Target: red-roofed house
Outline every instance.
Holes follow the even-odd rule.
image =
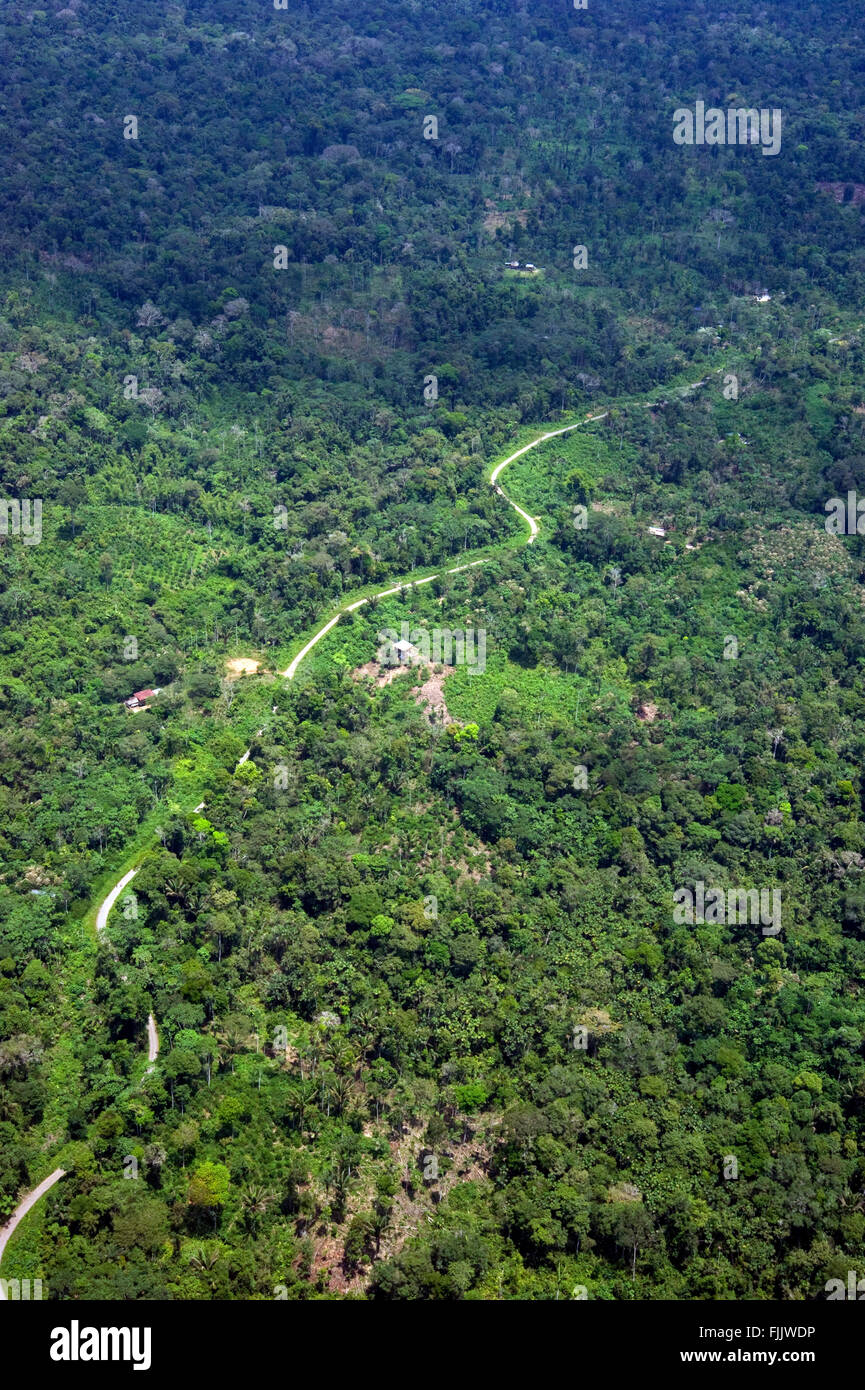
[[[124,702],[126,707],[132,709],[136,709],[145,706],[147,701],[160,693],[160,688],[154,689],[146,689],[135,693]]]

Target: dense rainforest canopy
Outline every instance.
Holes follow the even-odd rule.
[[[865,486],[865,137],[859,5],[648,0],[515,0],[145,3],[79,0],[37,9],[14,0],[0,30],[0,466],[4,499],[41,504],[39,535],[8,525],[0,543],[0,1222],[52,1168],[67,1170],[6,1247],[2,1274],[42,1277],[50,1299],[813,1299],[865,1259],[865,872],[862,534],[826,529],[826,503]],[[696,104],[783,112],[782,147],[676,145],[673,112]],[[676,921],[673,894],[700,884],[779,892],[783,929],[767,935],[757,921]],[[386,669],[381,632],[483,631],[483,670],[452,661]],[[538,538],[489,483],[491,467],[543,433],[581,422],[510,462],[500,483],[540,528]],[[136,875],[99,932],[96,908],[132,868]],[[343,614],[288,680],[279,673],[337,613]],[[149,1015],[159,1031],[159,1058],[147,1061]]]

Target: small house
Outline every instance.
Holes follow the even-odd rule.
[[[145,707],[148,700],[157,696],[160,692],[160,688],[154,689],[146,689],[135,693],[124,702],[125,706],[130,709],[136,709]]]

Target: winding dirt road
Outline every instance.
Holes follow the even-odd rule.
[[[586,424],[606,418],[609,412],[605,411],[595,416],[588,416],[583,420],[557,430],[547,432],[528,443],[498,464],[491,473],[490,482],[496,490],[529,525],[530,533],[527,544],[532,544],[540,530],[539,523],[512,500],[497,483],[500,473],[511,463],[543,442],[582,427]]]
[[[444,575],[458,573],[470,568],[488,563],[495,557],[489,556],[462,565],[454,566],[417,580],[407,580],[395,586],[345,605],[317,631],[280,675],[289,680],[293,679],[301,663],[322,638],[335,627],[344,613],[353,612],[367,604],[374,598],[378,599],[397,594],[406,588],[427,584]],[[529,526],[528,544],[532,544],[540,531],[540,523],[509,497],[497,482],[498,477],[507,466],[533,448],[554,437],[582,427],[586,424],[606,417],[607,411],[562,428],[540,435],[499,463],[492,471],[489,481],[496,491],[518,514]]]
[[[507,466],[544,442],[607,417],[610,411],[604,411],[567,426],[541,434],[497,464],[490,474],[489,481],[497,493],[514,509],[529,528],[528,545],[533,543],[540,531],[540,523],[508,496],[497,480]],[[19,1223],[46,1191],[66,1173],[59,1168],[23,1198],[5,1226],[0,1229],[0,1262],[7,1242]],[[337,624],[343,613],[355,611],[370,602],[369,596],[347,604],[317,631],[280,675],[289,680],[293,679],[301,663],[322,638]],[[373,596],[378,599],[397,594],[404,589],[429,583],[444,574],[454,574],[490,562],[495,556],[489,556],[464,564],[451,567],[418,580],[408,579]],[[97,933],[105,929],[111,911],[120,895],[139,871],[135,868],[126,873],[104,898],[97,912],[96,925]],[[159,1045],[155,1019],[151,1013],[147,1021],[148,1045],[148,1065],[145,1075],[153,1071],[158,1055]],[[687,393],[706,383],[707,378],[686,387]],[[635,403],[645,406],[660,405],[664,403],[644,401]],[[251,754],[248,748],[238,765],[245,763]],[[0,1301],[6,1297],[0,1284]],[[194,811],[200,811],[205,807],[203,801]]]
[[[152,1013],[148,1015],[147,1025],[148,1039],[148,1062],[150,1063],[145,1074],[148,1074],[154,1070],[154,1065],[158,1056],[159,1048],[159,1042],[155,1019]]]
[[[0,1262],[8,1241],[19,1223],[41,1197],[61,1178],[65,1175],[65,1169],[57,1168],[47,1177],[22,1200],[7,1222],[0,1230]],[[0,1301],[7,1301],[7,1297],[3,1283],[0,1281]]]
[[[96,932],[102,932],[106,927],[109,915],[114,905],[121,893],[137,874],[138,869],[132,869],[125,875],[118,882],[109,892],[98,909],[96,921]]]

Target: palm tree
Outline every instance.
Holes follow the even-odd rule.
[[[354,1092],[354,1086],[350,1077],[343,1075],[333,1075],[328,1080],[327,1088],[328,1100],[333,1103],[335,1111],[338,1116],[342,1115]]]
[[[206,1274],[213,1270],[218,1262],[222,1253],[219,1247],[215,1247],[205,1244],[201,1244],[190,1249],[187,1257],[190,1267],[199,1273]],[[206,1280],[209,1289],[213,1290],[215,1281],[211,1279]]]
[[[334,1056],[334,1063],[338,1071],[342,1074],[357,1077],[360,1065],[360,1051],[354,1042],[343,1037]]]
[[[305,1128],[305,1120],[310,1109],[314,1106],[318,1092],[318,1084],[310,1078],[294,1083],[290,1088],[288,1094],[288,1109],[296,1117],[297,1123],[302,1135]]]
[[[325,1176],[326,1192],[333,1186],[335,1199],[332,1205],[333,1216],[339,1222],[344,1215],[351,1178],[351,1165],[340,1157],[335,1157],[330,1170]]]
[[[216,1030],[215,1035],[220,1052],[225,1052],[232,1061],[232,1073],[234,1073],[233,1058],[242,1048],[247,1038],[247,1034],[244,1029],[241,1021],[234,1015],[229,1015],[223,1026]]]
[[[385,1204],[378,1201],[374,1205],[371,1221],[371,1226],[376,1242],[376,1253],[379,1254],[381,1239],[393,1220],[393,1209],[392,1204]]]
[[[253,1183],[247,1183],[240,1193],[241,1211],[248,1231],[254,1234],[259,1219],[266,1211],[267,1207],[274,1199],[274,1193],[261,1184]]]

